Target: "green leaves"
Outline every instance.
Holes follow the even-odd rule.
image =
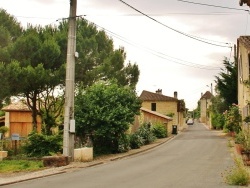
[[[133,122],[135,114],[139,114],[140,102],[135,93],[131,89],[123,87],[120,87],[116,84],[102,83],[98,83],[88,88],[84,93],[80,92],[76,97],[75,106],[75,112],[76,126],[77,134],[84,137],[87,133],[88,134],[92,135],[94,139],[94,145],[97,147],[104,146],[99,141],[105,141],[108,147],[112,146],[115,151],[119,148],[116,144],[121,136],[125,134],[129,127],[129,124]]]

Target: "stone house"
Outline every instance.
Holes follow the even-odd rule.
[[[16,102],[18,103],[13,103],[1,109],[4,111],[5,111],[5,120],[4,122],[5,126],[9,128],[9,130],[5,136],[7,137],[11,137],[12,134],[19,134],[20,137],[27,137],[29,133],[33,130],[32,119],[32,113],[28,106],[22,102]],[[41,132],[41,118],[39,117],[37,117],[37,128],[38,132]]]
[[[135,132],[140,126],[141,124],[146,123],[151,123],[152,125],[158,123],[160,123],[164,125],[169,134],[170,133],[172,132],[172,125],[171,121],[173,120],[172,118],[164,115],[160,113],[141,107],[140,110],[140,115],[137,115],[135,118],[135,120],[132,127],[131,132]]]
[[[174,92],[174,97],[172,97],[166,96],[162,94],[162,90],[158,89],[155,93],[144,90],[142,92],[139,98],[142,102],[142,108],[144,108],[161,114],[172,118],[171,125],[169,123],[168,127],[172,127],[172,125],[177,125],[179,131],[186,127],[185,120],[185,114],[186,110],[185,108],[185,104],[183,100],[178,100],[177,96],[177,92]]]
[[[242,115],[243,120],[246,116],[250,115],[249,107],[250,97],[250,88],[244,83],[249,82],[250,74],[250,36],[240,36],[237,40],[237,50],[238,74],[238,105]]]
[[[205,94],[201,94],[200,103],[200,121],[201,123],[205,123],[207,125],[211,128],[211,120],[208,109],[211,104],[212,104],[211,100],[213,96],[211,92],[210,91],[206,91]]]

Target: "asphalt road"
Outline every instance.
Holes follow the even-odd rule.
[[[224,171],[234,163],[228,147],[228,140],[224,137],[219,135],[217,131],[208,130],[201,124],[190,125],[187,130],[178,135],[172,140],[160,146],[146,152],[127,158],[88,168],[82,169],[68,173],[37,179],[9,185],[1,187],[22,188],[70,188],[154,188],[211,188],[238,187],[236,186],[230,186],[225,184],[221,176]]]

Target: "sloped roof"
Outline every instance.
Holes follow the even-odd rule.
[[[145,101],[178,101],[178,99],[173,97],[166,96],[158,93],[148,92],[150,91],[143,90],[139,98],[140,100]]]
[[[164,118],[169,121],[172,121],[174,119],[168,116],[166,116],[162,114],[155,111],[152,111],[142,107],[140,109],[143,111],[153,114],[160,117]]]
[[[246,47],[244,48],[250,49],[250,36],[240,36],[238,39],[238,43],[240,43],[244,45]]]
[[[210,93],[212,92],[206,91],[206,93],[201,96],[201,99],[210,99],[214,96]]]
[[[21,101],[15,103],[13,103],[9,105],[2,108],[3,111],[31,111],[28,106]]]

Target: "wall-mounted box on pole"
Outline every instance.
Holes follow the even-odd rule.
[[[73,120],[70,120],[70,131],[69,129],[70,133],[75,133],[75,120],[71,119]]]

